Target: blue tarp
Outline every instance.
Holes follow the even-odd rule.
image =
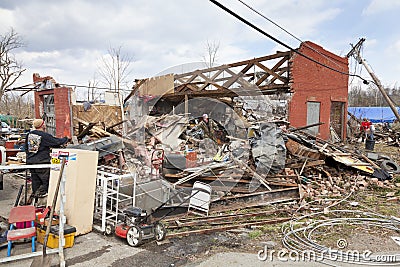
[[[374,123],[393,122],[396,118],[393,112],[390,107],[348,107],[348,111],[360,119],[365,118],[369,119],[370,121]],[[397,107],[397,111],[400,113],[399,107]]]

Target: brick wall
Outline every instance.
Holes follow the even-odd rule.
[[[67,136],[71,137],[71,120],[70,116],[71,108],[72,108],[69,100],[69,92],[70,88],[65,87],[61,87],[56,89],[55,88],[54,100],[56,119],[56,136],[58,137],[62,137]]]
[[[54,94],[54,106],[55,110],[56,130],[56,137],[71,136],[71,123],[70,113],[71,111],[69,98],[70,90],[72,89],[65,87],[58,87],[60,88],[53,89],[36,91],[34,95],[35,101],[35,118],[42,118],[44,113],[43,106],[43,96],[45,95]]]
[[[34,94],[34,101],[35,105],[34,106],[35,118],[42,118],[43,114],[43,96],[42,92],[44,91],[35,91]],[[51,90],[45,90],[48,91],[53,91]]]
[[[329,128],[330,122],[331,101],[335,101],[344,102],[345,108],[343,118],[343,139],[346,134],[347,112],[348,84],[348,76],[333,71],[317,64],[295,53],[294,53],[291,64],[292,84],[292,89],[294,93],[289,105],[289,120],[292,127],[299,127],[307,125],[307,101],[320,102],[320,122],[325,123],[319,127],[318,137],[327,140],[330,136],[330,132]],[[348,72],[348,62],[347,58],[338,56],[311,42],[306,42],[300,46],[299,51],[317,61],[346,73]],[[318,52],[312,50],[317,50]]]

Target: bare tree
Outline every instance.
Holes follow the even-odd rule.
[[[8,32],[3,35],[0,35],[0,96],[0,100],[2,100],[4,93],[8,89],[13,85],[26,69],[23,68],[22,63],[16,60],[14,53],[15,50],[24,46],[22,39],[19,34],[15,32],[15,31],[12,27]]]
[[[206,48],[205,55],[203,55],[203,60],[208,68],[209,68],[213,67],[217,59],[217,53],[219,49],[220,43],[215,41],[210,41],[208,40],[206,44]]]
[[[95,101],[96,99],[95,94],[96,96],[97,91],[96,89],[98,85],[99,81],[97,79],[96,74],[94,74],[92,79],[88,81],[88,90],[87,101]]]
[[[98,71],[101,78],[104,83],[112,89],[118,92],[121,86],[127,87],[130,81],[129,76],[131,73],[130,66],[133,61],[133,59],[130,55],[122,53],[122,46],[115,48],[110,47],[108,50],[108,55],[102,57],[101,65],[99,67]]]
[[[23,118],[27,117],[32,118],[34,111],[33,99],[28,96],[29,95],[21,96],[21,95],[14,92],[10,92],[6,94],[3,97],[0,107],[0,114],[9,114],[17,118]],[[15,122],[11,125],[16,128]]]
[[[349,106],[359,106],[363,105],[361,103],[363,95],[362,94],[362,90],[361,86],[352,86],[349,91],[348,96],[349,102]]]
[[[348,98],[348,105],[350,106],[359,107],[364,106],[379,107],[388,106],[382,95],[374,84],[370,84],[367,88],[363,89],[359,86],[352,86],[349,91]],[[398,94],[398,90],[396,87],[390,88],[388,87],[384,89],[387,95],[391,98],[394,103],[398,103],[400,98]]]
[[[129,78],[131,71],[130,66],[133,61],[132,56],[122,53],[122,46],[115,48],[110,47],[108,50],[108,54],[109,55],[102,57],[102,63],[99,69],[99,74],[101,78],[107,85],[110,89],[114,89],[118,96],[118,99],[121,110],[122,121],[124,121],[124,111],[121,90],[121,86],[129,89],[129,84],[131,80]],[[126,130],[125,125],[121,125],[124,134]]]

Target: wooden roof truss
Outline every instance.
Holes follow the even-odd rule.
[[[256,92],[266,95],[274,94],[279,92],[290,93],[290,87],[289,83],[290,79],[290,62],[291,52],[278,52],[275,54],[266,56],[220,66],[205,69],[197,70],[191,72],[180,74],[175,74],[174,79],[174,93],[165,95],[162,97],[169,97],[186,95],[195,96],[222,97],[229,96],[254,94]]]

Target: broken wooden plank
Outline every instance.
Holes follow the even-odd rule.
[[[84,130],[77,135],[78,140],[79,139],[81,139],[86,135],[88,135],[90,131],[95,125],[95,123],[89,123]]]
[[[314,166],[325,165],[325,160],[313,160],[315,161],[310,161],[305,164],[305,167],[310,167]],[[302,167],[304,163],[294,163],[296,164],[292,164],[285,166],[288,168],[300,168]]]
[[[319,152],[323,153],[325,151],[329,144],[327,143],[326,142],[323,146],[318,149]]]
[[[371,174],[375,171],[374,170],[370,164],[370,166],[366,165],[361,166],[359,165],[353,165],[356,164],[361,163],[363,162],[354,157],[350,156],[337,156],[334,154],[332,154],[332,158],[337,162],[341,163],[352,168],[354,168],[370,174]]]
[[[202,220],[206,220],[222,218],[228,218],[237,216],[239,214],[250,214],[248,213],[238,213],[238,210],[237,212],[232,214],[231,212],[239,209],[231,209],[233,210],[228,210],[229,214],[225,214],[217,213],[219,215],[210,215],[205,218],[193,217],[183,217],[173,218],[169,218],[164,221],[174,221],[178,220],[182,222],[189,222]],[[253,214],[266,214],[266,215],[270,214],[283,212],[287,212],[287,209],[277,209],[275,210],[265,210],[257,212],[250,212]]]
[[[358,163],[353,163],[346,165],[349,166],[369,166],[372,164],[368,163],[360,162]]]
[[[199,170],[198,170],[191,174],[180,179],[172,185],[174,186],[174,187],[190,180],[201,175],[202,174],[212,170],[215,169],[227,166],[230,162],[221,162],[223,163],[211,164],[200,167]]]
[[[106,131],[108,131],[117,126],[124,123],[125,122],[127,122],[127,120],[123,120],[121,121],[116,123],[106,128]]]
[[[317,126],[324,124],[324,122],[320,122],[316,123],[300,127],[294,128],[290,128],[289,131],[290,132],[300,131],[306,129]]]
[[[251,219],[247,218],[241,220],[233,219],[226,221],[220,221],[210,222],[195,224],[191,226],[184,225],[180,226],[168,226],[167,229],[170,230],[176,230],[187,227],[191,228],[192,227],[194,228],[207,227],[226,226],[234,224],[249,223],[254,223],[259,222],[265,220],[269,220],[267,219]]]
[[[184,231],[186,232],[171,233],[167,234],[166,238],[170,238],[189,235],[194,234],[205,234],[228,230],[233,229],[258,225],[269,224],[273,224],[285,222],[291,220],[291,218],[275,218],[277,219],[272,219],[260,220],[256,222],[246,223],[241,224],[218,227],[216,227],[203,229]]]
[[[267,181],[270,183],[268,184],[272,186],[287,187],[296,187],[298,184],[297,183],[281,181]]]
[[[220,222],[225,220],[229,220],[232,221],[233,219],[250,218],[248,217],[265,216],[270,215],[278,213],[285,212],[286,210],[281,209],[279,210],[265,211],[248,213],[236,214],[232,214],[216,216],[198,219],[194,218],[190,220],[176,220],[175,222],[177,226],[172,227],[168,227],[168,229],[173,229],[179,227],[184,227],[197,226],[215,222]]]
[[[296,203],[299,199],[299,196],[296,197],[280,198],[274,200],[268,201],[264,201],[242,202],[235,202],[230,204],[226,204],[217,206],[212,206],[210,210],[211,215],[212,214],[218,214],[222,212],[231,212],[237,210],[247,209],[252,208],[252,209],[257,208],[264,208],[273,204],[290,202],[292,201],[296,201]]]
[[[350,153],[341,153],[335,152],[334,154],[338,156],[352,156],[352,154]]]
[[[232,196],[221,197],[212,201],[211,210],[212,210],[214,204],[221,202],[225,203],[228,201],[245,201],[249,202],[253,201],[262,201],[264,202],[281,200],[288,199],[298,199],[299,195],[298,186],[293,187],[268,191],[250,193],[248,194],[239,194]]]
[[[360,154],[360,156],[374,167],[380,169],[380,167],[367,157],[363,154]]]
[[[111,134],[104,130],[99,127],[95,126],[92,127],[92,133],[94,130],[96,134],[100,136],[102,135],[105,136],[110,136]],[[74,120],[75,120],[85,125],[85,126],[89,126],[90,124],[90,123],[79,118],[75,117],[74,116]]]
[[[242,162],[238,160],[234,159],[233,159],[239,166],[243,167],[253,175],[256,179],[260,181],[260,183],[264,186],[269,190],[271,191],[272,189],[268,186],[267,181],[258,174],[248,166]]]
[[[299,157],[304,157],[319,160],[324,158],[324,154],[321,153],[314,149],[309,148],[303,145],[298,143],[295,141],[289,138],[285,145],[287,149],[290,153]]]

